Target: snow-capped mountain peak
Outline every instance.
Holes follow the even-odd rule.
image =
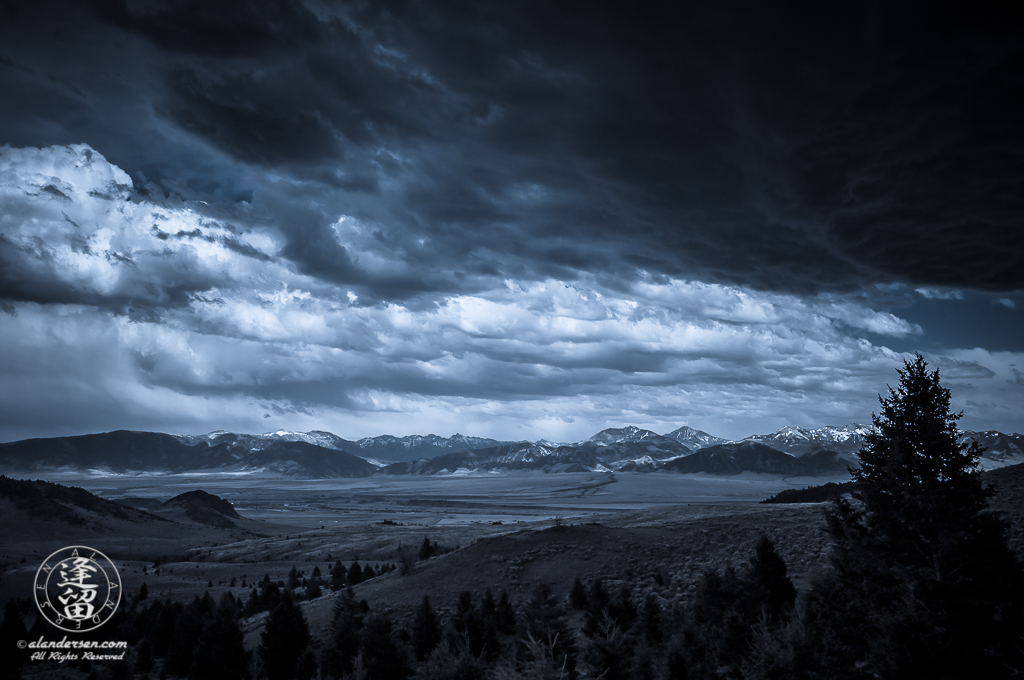
[[[674,440],[684,445],[693,450],[695,450],[709,446],[726,443],[728,440],[713,436],[703,431],[687,426],[683,426],[663,436]]]
[[[595,444],[599,446],[605,446],[622,442],[635,442],[642,441],[646,439],[660,437],[657,433],[634,426],[628,426],[621,428],[612,428],[606,429],[579,443],[580,445],[585,444]]]

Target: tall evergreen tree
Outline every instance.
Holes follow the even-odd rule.
[[[499,632],[506,634],[511,634],[515,632],[516,624],[515,610],[508,596],[507,592],[502,588],[495,610],[495,623]]]
[[[347,576],[349,585],[357,585],[364,580],[363,571],[358,561],[354,561],[350,567]]]
[[[778,622],[784,613],[792,607],[797,595],[797,591],[787,573],[786,564],[776,550],[774,543],[766,535],[762,535],[755,548],[755,553],[750,562],[746,577],[749,583],[754,606],[762,608],[771,623]]]
[[[435,555],[436,551],[436,545],[432,545],[428,537],[425,536],[419,551],[419,560],[426,560]]]
[[[193,662],[189,674],[189,680],[249,680],[249,655],[244,648],[243,635],[239,627],[239,609],[230,594],[226,594],[221,600],[216,611],[204,624],[193,655]]]
[[[528,656],[531,652],[525,642],[531,639],[540,644],[542,648],[550,651],[553,659],[571,675],[575,675],[575,662],[576,656],[575,641],[563,617],[563,613],[548,584],[540,581],[534,588],[523,610],[523,617],[521,622],[520,647],[522,652]]]
[[[184,608],[176,619],[174,625],[173,632],[168,643],[165,668],[169,674],[183,677],[188,674],[192,666],[195,649],[202,632],[203,622],[211,613],[212,607],[212,599],[207,595],[204,599],[196,598]]]
[[[360,631],[366,614],[355,599],[352,588],[347,588],[336,598],[332,613],[331,632],[331,644],[325,652],[323,665],[329,675],[338,678],[353,671],[353,665],[359,650]]]
[[[493,593],[490,587],[487,587],[480,604],[479,609],[481,617],[485,620],[492,620],[495,618],[497,609],[497,603],[494,598]]]
[[[436,649],[441,640],[442,632],[436,615],[431,605],[429,597],[425,595],[421,604],[416,610],[411,633],[411,642],[417,661],[423,661]]]
[[[16,677],[17,670],[27,659],[28,655],[15,647],[17,640],[23,640],[29,635],[16,602],[12,599],[5,605],[3,621],[0,625],[0,638],[6,650],[0,657],[0,677]]]
[[[367,678],[375,680],[404,680],[410,675],[405,656],[399,648],[392,633],[392,622],[382,614],[372,614],[365,619],[361,634],[360,647],[360,654]]]
[[[889,388],[889,397],[880,399],[882,411],[872,417],[875,430],[866,436],[860,455],[861,467],[851,471],[858,485],[852,496],[862,504],[858,509],[843,499],[838,500],[830,525],[840,547],[885,554],[888,562],[904,570],[929,573],[936,580],[945,580],[961,569],[966,547],[981,547],[983,542],[1005,543],[1003,524],[985,511],[991,492],[982,485],[977,466],[982,450],[976,442],[962,444],[956,423],[963,414],[950,412],[950,392],[940,385],[938,369],[929,374],[925,360],[919,354],[914,362],[905,362],[897,388]],[[841,569],[849,562],[840,558],[835,565]],[[862,562],[856,559],[850,566],[860,568]]]
[[[838,582],[819,588],[829,607],[842,612],[846,619],[833,628],[860,628],[860,660],[879,674],[895,676],[982,665],[994,653],[1008,653],[1021,641],[1021,566],[1007,546],[1004,522],[986,510],[991,491],[983,485],[976,465],[983,450],[975,443],[963,443],[956,423],[963,414],[950,411],[951,392],[941,385],[938,370],[930,373],[921,354],[912,362],[905,360],[898,386],[880,399],[881,412],[873,416],[874,432],[865,437],[860,468],[852,471],[857,484],[853,503],[840,497],[826,517],[835,542],[834,559]]]
[[[307,648],[310,638],[308,626],[300,608],[289,597],[285,597],[269,616],[264,630],[261,635],[261,641],[258,651],[263,663],[264,673],[269,680],[290,680],[296,675],[296,664]]]
[[[331,591],[337,591],[346,586],[347,574],[339,559],[334,565],[331,576]]]

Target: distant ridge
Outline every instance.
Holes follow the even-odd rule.
[[[289,476],[319,478],[364,477],[376,472],[377,467],[359,457],[346,452],[300,441],[277,439],[266,440],[228,433],[218,433],[214,436],[181,438],[164,433],[122,431],[48,439],[36,439],[0,444],[0,467],[12,470],[34,470],[66,467],[85,471],[100,470],[116,473],[209,471],[267,473]]]
[[[685,425],[664,435],[634,426],[609,428],[575,444],[557,444],[545,441],[506,442],[457,434],[447,438],[434,435],[398,437],[388,435],[351,441],[321,430],[304,433],[281,430],[255,435],[217,431],[198,436],[124,431],[0,444],[0,470],[29,471],[66,468],[83,472],[110,474],[211,472],[315,478],[348,478],[382,474],[428,475],[510,471],[579,472],[666,472],[729,475],[745,471],[792,475],[832,476],[845,474],[848,466],[858,466],[858,453],[870,428],[861,424],[813,429],[786,427],[775,432],[731,442]],[[1024,462],[1024,435],[964,431],[962,441],[977,441],[985,449],[980,464],[983,470]]]

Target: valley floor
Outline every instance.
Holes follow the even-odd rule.
[[[35,572],[45,555],[68,544],[85,544],[107,553],[120,567],[126,596],[134,597],[145,582],[150,596],[186,602],[208,591],[216,599],[228,591],[243,601],[258,580],[286,581],[293,566],[308,578],[317,566],[326,580],[334,563],[399,564],[402,550],[417,549],[425,537],[448,553],[415,564],[410,575],[389,572],[355,586],[355,595],[404,626],[425,594],[443,610],[466,589],[478,597],[488,588],[507,591],[513,601],[522,602],[539,582],[548,583],[557,597],[565,598],[575,577],[627,581],[641,592],[648,587],[679,603],[690,597],[703,569],[745,565],[760,534],[772,537],[798,589],[827,565],[829,546],[821,504],[763,505],[757,502],[784,489],[844,480],[816,478],[787,479],[755,473],[724,478],[699,475],[620,473],[520,474],[431,477],[376,477],[352,480],[298,480],[252,476],[144,476],[48,478],[62,484],[79,486],[109,500],[128,498],[162,500],[199,488],[229,500],[245,519],[232,529],[200,525],[140,526],[98,522],[81,527],[18,527],[12,513],[0,513],[0,599],[29,597]],[[315,638],[326,635],[336,594],[325,588],[323,595],[300,604]],[[1004,474],[1004,486],[1013,494],[996,505],[1005,509],[1021,509],[1019,475]],[[243,620],[247,647],[255,649],[266,614]]]

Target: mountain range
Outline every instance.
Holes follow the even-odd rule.
[[[857,454],[871,428],[853,423],[847,426],[812,429],[786,427],[773,433],[731,441],[685,426],[663,435],[633,426],[606,429],[582,441],[565,444],[537,441],[506,442],[457,434],[447,438],[434,435],[398,437],[387,435],[351,441],[325,431],[295,432],[282,430],[256,435],[217,431],[198,436],[125,431],[0,443],[0,469],[25,471],[62,468],[120,474],[143,472],[185,473],[190,472],[253,473],[309,478],[348,478],[375,475],[426,475],[527,470],[550,472],[607,471],[736,474],[746,471],[795,476],[830,476],[846,474],[848,467],[858,465]],[[1024,434],[964,431],[963,440],[977,441],[986,449],[980,465],[987,470],[1024,461]]]

